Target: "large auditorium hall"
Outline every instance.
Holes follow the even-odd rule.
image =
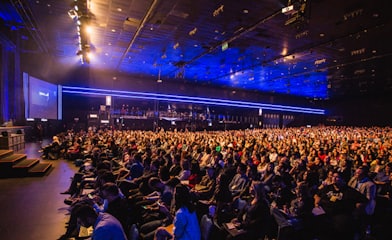
[[[197,240],[350,240],[391,239],[392,215],[392,17],[388,0],[78,0],[2,0],[0,7],[0,239],[11,240],[28,239],[159,240],[174,239]]]

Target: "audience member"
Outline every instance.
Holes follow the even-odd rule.
[[[97,240],[107,240],[111,239],[122,240],[126,240],[127,238],[125,233],[120,222],[114,217],[108,213],[97,213],[91,206],[85,205],[78,208],[75,212],[75,216],[77,217],[78,221],[82,226],[87,228],[92,226],[93,228],[92,239]]]
[[[156,232],[156,239],[162,239],[161,236],[171,236],[168,238],[172,238],[180,240],[201,240],[201,235],[200,228],[197,216],[195,210],[195,206],[191,198],[190,192],[188,187],[184,185],[180,184],[176,186],[174,193],[175,197],[175,201],[174,205],[176,210],[173,222],[174,226],[172,234],[167,232],[166,228],[159,228]],[[165,206],[161,206],[162,210],[166,212],[166,214],[170,216],[170,212]]]
[[[73,196],[69,199],[73,213],[81,205],[88,204],[86,191],[90,192],[104,210],[105,202],[109,202],[109,192],[103,193],[105,183],[109,181],[113,187],[118,185],[124,195],[131,213],[142,217],[131,221],[144,237],[147,232],[143,227],[150,225],[150,232],[154,233],[156,227],[169,224],[164,213],[160,211],[159,203],[173,210],[170,215],[175,216],[173,201],[174,186],[181,180],[189,181],[191,196],[199,201],[195,211],[198,219],[207,213],[209,206],[217,206],[211,219],[214,223],[213,232],[221,232],[222,223],[229,221],[242,210],[246,211],[253,198],[249,191],[257,181],[262,181],[269,201],[277,205],[275,209],[285,213],[289,220],[302,219],[315,224],[304,224],[305,231],[292,231],[300,239],[326,239],[339,236],[352,237],[355,232],[363,231],[366,225],[372,224],[371,217],[376,217],[374,212],[375,202],[380,199],[385,200],[380,206],[377,201],[378,212],[388,209],[391,190],[387,163],[392,161],[392,136],[389,128],[313,127],[312,128],[256,129],[240,131],[204,132],[168,131],[161,129],[157,132],[106,129],[75,132],[69,130],[61,141],[66,151],[71,150],[73,145],[79,145],[81,152],[77,155],[80,168],[73,178],[67,193]],[[309,215],[309,196],[314,196],[323,208],[322,212],[316,205],[314,213],[326,213],[317,216]],[[364,164],[371,167],[374,175],[370,175]],[[285,231],[280,231],[279,238],[284,238]],[[378,189],[379,197],[375,198],[374,189]],[[362,179],[360,171],[367,172]],[[216,240],[223,238],[212,234]],[[102,164],[109,167],[100,170]],[[354,189],[347,186],[349,180]],[[238,205],[239,199],[245,204]],[[305,188],[309,190],[309,194],[305,194]],[[380,160],[378,164],[374,164],[376,159]],[[271,231],[279,231],[272,227]],[[188,171],[187,163],[191,164]],[[375,186],[371,186],[374,179]]]

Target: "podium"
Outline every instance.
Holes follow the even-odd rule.
[[[23,150],[25,147],[25,137],[24,130],[25,126],[16,126],[12,127],[0,127],[0,133],[1,131],[0,140],[0,149],[7,150],[12,150],[16,152]]]

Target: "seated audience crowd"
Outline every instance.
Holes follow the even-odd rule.
[[[372,229],[377,221],[377,216],[392,210],[392,132],[390,128],[311,127],[301,128],[193,132],[185,131],[159,131],[101,130],[76,133],[72,131],[56,136],[53,146],[58,154],[61,145],[63,158],[74,161],[79,167],[64,194],[71,195],[63,201],[70,206],[70,217],[66,232],[60,239],[78,238],[83,227],[92,227],[93,240],[122,239],[186,239],[190,240],[209,239],[296,239],[300,240],[315,239],[360,239],[378,234]],[[49,145],[43,152],[48,155],[50,151]]]

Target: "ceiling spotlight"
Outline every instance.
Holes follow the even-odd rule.
[[[158,77],[157,82],[158,83],[162,83],[161,74],[161,69],[159,69]]]
[[[213,16],[216,17],[217,16],[224,11],[224,5],[220,5],[220,7],[215,10],[214,9]]]
[[[91,29],[87,24],[89,23],[91,16],[89,12],[89,6],[90,0],[84,0],[82,1],[78,0],[74,0],[73,4],[71,4],[72,8],[67,12],[69,16],[73,19],[77,29],[79,48],[76,53],[80,58],[82,63],[89,63],[90,57],[90,44],[89,46],[90,40],[88,35],[83,33],[90,33]]]
[[[78,16],[76,11],[72,9],[68,11],[68,15],[72,18],[70,19],[74,19]]]
[[[281,9],[281,12],[286,15],[292,15],[298,12],[299,8],[299,3],[296,3],[296,5],[292,4],[294,5],[290,5]]]
[[[196,27],[190,31],[189,34],[191,36],[195,35],[198,29]]]
[[[86,26],[85,31],[86,33],[91,34],[92,32],[92,27],[90,26]]]

